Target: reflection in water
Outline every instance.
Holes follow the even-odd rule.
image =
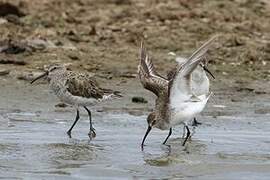
[[[78,168],[82,165],[86,164],[98,158],[96,150],[100,150],[100,148],[89,144],[90,143],[80,143],[68,144],[60,143],[56,143],[54,144],[48,144],[46,148],[47,148],[48,154],[49,155],[48,160],[52,162],[56,167],[58,169],[74,168]]]
[[[159,145],[162,147],[158,149],[160,150],[153,150],[153,148],[157,148],[159,147],[154,147],[147,152],[143,150],[143,155],[144,161],[148,164],[152,166],[167,166],[172,164],[183,163],[192,163],[188,160],[187,156],[194,155],[200,155],[205,150],[206,146],[206,145],[199,141],[192,141],[186,144],[185,148],[184,146],[183,148],[180,138],[176,138],[169,141],[168,145]]]
[[[49,144],[47,148],[48,148],[48,150],[53,157],[52,158],[56,160],[72,160],[85,161],[89,161],[95,158],[94,148],[91,146],[87,144],[86,145],[78,144],[66,144],[59,143],[55,144]]]

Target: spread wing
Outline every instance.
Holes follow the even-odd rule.
[[[184,101],[190,98],[190,95],[192,95],[191,88],[191,74],[199,64],[203,61],[206,54],[213,42],[216,38],[218,36],[215,36],[202,45],[202,46],[193,53],[184,64],[178,67],[173,75],[170,80],[169,87],[169,91],[170,97],[178,96],[176,97],[179,101],[180,99]]]
[[[152,61],[147,53],[143,42],[141,43],[140,62],[140,63],[138,67],[138,72],[139,78],[144,88],[152,92],[156,95],[158,96],[165,91],[167,92],[168,90],[168,85],[169,81],[157,73]]]
[[[70,72],[69,77],[67,80],[65,86],[66,84],[67,89],[71,94],[75,96],[79,96],[87,98],[93,98],[98,99],[102,98],[104,94],[103,90],[99,87],[98,83],[90,76],[86,74],[78,74]]]

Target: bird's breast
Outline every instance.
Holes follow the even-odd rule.
[[[171,125],[173,126],[187,122],[193,118],[203,110],[206,104],[207,100],[201,100],[203,101],[195,102],[183,102],[178,104],[174,104],[171,106],[170,107],[171,115],[170,117],[171,121]]]

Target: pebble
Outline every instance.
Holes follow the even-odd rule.
[[[0,76],[8,75],[10,72],[10,70],[4,69],[0,69]]]
[[[135,103],[148,103],[148,102],[145,98],[141,97],[134,96],[136,97],[132,97],[132,102]]]

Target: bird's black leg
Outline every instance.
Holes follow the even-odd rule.
[[[172,133],[172,128],[170,128],[169,133],[164,142],[162,143],[165,144],[166,144],[167,140],[168,140]]]
[[[79,111],[77,108],[77,112],[75,120],[73,124],[67,132],[68,135],[71,139],[71,132],[73,128],[76,124],[80,117],[79,115]]]
[[[186,129],[184,124],[183,129],[182,139],[186,138],[185,137],[185,133]]]
[[[190,135],[190,131],[187,125],[185,125],[186,131],[187,129],[187,134],[185,139],[182,145],[185,146],[185,144],[188,139]]]
[[[88,135],[90,139],[91,141],[91,139],[96,137],[95,129],[93,128],[91,115],[91,111],[85,106],[84,107],[87,112],[88,112],[90,125],[90,129]]]
[[[194,117],[193,121],[192,126],[196,126],[197,128],[197,126],[202,124],[200,121],[199,123],[195,117]]]

